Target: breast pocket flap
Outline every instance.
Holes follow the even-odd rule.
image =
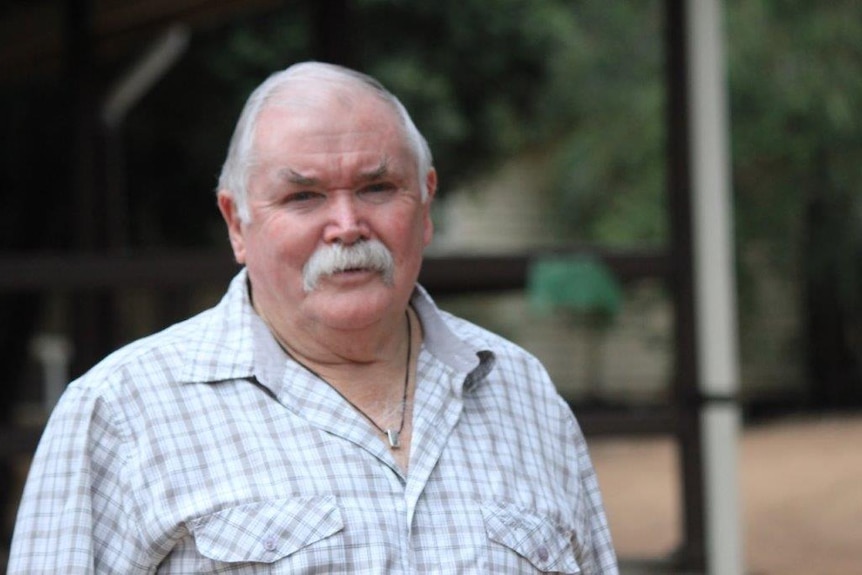
[[[555,523],[551,519],[508,503],[494,502],[487,502],[482,505],[482,513],[487,535],[489,539],[514,551],[530,562],[533,566],[543,572],[574,574],[582,573],[575,558],[571,531]]]
[[[249,562],[272,563],[334,534],[343,529],[342,517],[333,496],[293,498],[255,502],[227,508],[194,520],[191,527],[199,552],[210,559],[225,562]]]

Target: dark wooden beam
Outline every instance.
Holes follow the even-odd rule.
[[[227,249],[210,249],[126,254],[66,253],[0,254],[0,292],[108,289],[137,286],[153,288],[187,286],[214,281],[226,281],[239,270]],[[501,291],[523,289],[526,284],[530,262],[550,255],[590,253],[603,261],[622,283],[647,278],[665,279],[669,271],[669,259],[660,251],[621,252],[579,248],[572,250],[543,251],[517,255],[475,256],[426,256],[419,282],[434,293],[453,293]]]
[[[356,54],[354,48],[353,35],[354,29],[351,5],[351,0],[316,0],[312,5],[313,11],[314,41],[313,46],[314,58],[320,61],[351,67],[357,67]]]
[[[671,235],[670,252],[671,265],[670,280],[674,310],[674,378],[672,384],[673,404],[677,412],[677,433],[681,486],[681,507],[684,540],[677,554],[681,567],[700,573],[706,568],[705,503],[699,393],[693,244],[689,126],[689,99],[687,65],[687,35],[686,0],[665,0],[666,113],[667,147],[667,178]]]

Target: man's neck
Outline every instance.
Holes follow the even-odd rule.
[[[275,339],[286,352],[296,360],[321,375],[330,374],[333,379],[342,379],[339,374],[356,376],[364,372],[378,372],[388,369],[403,369],[403,358],[406,352],[407,338],[405,329],[406,313],[412,314],[416,332],[421,332],[418,319],[412,310],[390,312],[379,320],[360,329],[336,329],[319,322],[299,323],[295,321],[299,314],[285,317],[270,313],[257,302],[252,299],[252,306],[267,326]]]

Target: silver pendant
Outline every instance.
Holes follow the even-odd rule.
[[[391,448],[395,449],[400,447],[400,432],[396,430],[392,429],[388,429],[385,431]]]

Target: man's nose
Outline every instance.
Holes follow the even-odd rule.
[[[324,234],[324,240],[329,243],[336,242],[349,245],[369,237],[369,230],[362,207],[358,199],[352,194],[336,194],[331,199],[327,225]]]

